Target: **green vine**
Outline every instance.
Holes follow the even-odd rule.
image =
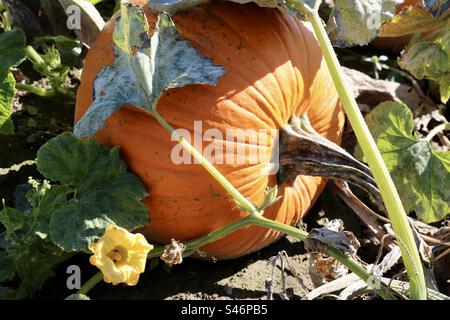
[[[363,152],[379,188],[383,199],[394,231],[405,247],[401,246],[402,257],[407,271],[410,284],[410,299],[426,299],[426,285],[421,260],[406,213],[392,179],[381,155],[360,111],[358,106],[345,79],[338,60],[318,12],[309,7],[301,1],[297,0],[288,0],[287,3],[306,16],[307,21],[311,23],[316,35],[335,85],[340,97],[350,123],[362,148]]]

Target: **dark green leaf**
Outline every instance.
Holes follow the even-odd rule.
[[[0,283],[11,280],[13,278],[15,270],[14,260],[4,252],[0,251]]]
[[[11,67],[14,67],[21,63],[25,59],[26,55],[25,47],[26,45],[26,39],[23,30],[17,28],[10,31],[0,34],[0,79],[4,79],[3,78]]]
[[[164,13],[160,13],[155,32],[150,39],[146,34],[149,24],[143,23],[145,16],[140,8],[123,6],[122,13],[126,12],[125,19],[120,19],[116,25],[114,36],[118,45],[115,50],[116,58],[113,64],[102,69],[94,84],[94,102],[79,122],[75,125],[74,132],[77,136],[90,135],[102,128],[109,117],[124,104],[131,104],[149,112],[155,110],[158,102],[163,93],[167,90],[191,84],[203,84],[214,85],[224,73],[223,67],[213,65],[210,60],[204,57],[187,41],[180,38],[170,17]]]
[[[4,225],[6,229],[6,234],[9,239],[11,239],[17,231],[22,230],[26,227],[29,217],[24,213],[15,209],[7,207],[0,211],[0,223]]]
[[[446,186],[450,186],[450,152],[438,152],[434,150],[429,142],[423,139],[419,139],[413,135],[414,124],[412,112],[405,104],[394,102],[387,102],[381,104],[370,113],[366,118],[367,123],[389,170],[393,178],[402,200],[404,206],[407,211],[414,210],[419,219],[427,223],[439,221],[445,218],[450,212],[450,189]],[[362,153],[359,145],[355,153],[358,158],[362,158]]]
[[[56,266],[67,259],[69,255],[65,254],[58,248],[50,243],[38,239],[23,244],[15,248],[14,255],[15,268],[20,279],[20,286],[15,291],[15,298],[20,299],[31,296],[36,291],[42,288],[46,280],[54,275],[54,270]]]
[[[12,122],[10,118],[13,110],[13,101],[15,94],[15,80],[13,75],[9,71],[3,79],[0,73],[0,134],[10,134],[14,133],[14,127]]]
[[[50,233],[53,240],[66,251],[87,251],[87,245],[97,240],[103,233],[107,225],[112,224],[131,230],[148,223],[148,212],[146,207],[139,201],[147,195],[145,188],[136,176],[127,172],[125,164],[119,157],[118,149],[109,149],[101,145],[93,138],[81,140],[68,133],[51,140],[39,150],[37,160],[38,170],[47,178],[58,181],[74,190],[73,199],[67,202],[53,213],[50,224]]]

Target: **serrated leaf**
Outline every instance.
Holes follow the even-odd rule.
[[[224,73],[223,67],[213,65],[208,59],[203,56],[185,40],[180,38],[170,17],[165,13],[160,13],[155,31],[152,37],[143,36],[142,24],[134,28],[130,27],[134,20],[141,21],[144,14],[141,10],[134,7],[125,7],[128,12],[126,20],[119,19],[113,37],[119,40],[120,47],[132,48],[133,55],[129,56],[130,50],[123,51],[117,46],[115,50],[116,58],[112,65],[103,68],[94,83],[94,101],[86,113],[75,126],[74,131],[75,135],[80,136],[90,135],[102,128],[108,118],[124,104],[131,104],[144,110],[150,112],[156,109],[156,105],[164,92],[172,88],[182,87],[189,84],[197,84],[214,85]],[[126,38],[132,41],[126,46],[122,40]],[[136,42],[140,37],[140,43]]]
[[[366,45],[376,37],[382,24],[393,18],[396,11],[396,7],[404,1],[400,0],[334,0],[335,5],[327,27],[330,38],[335,46],[342,47],[347,47],[357,45]]]
[[[101,145],[93,138],[83,140],[75,138],[71,133],[65,133],[51,140],[40,149],[37,156],[37,162],[38,170],[49,179],[60,182],[74,191],[73,198],[54,211],[50,223],[50,234],[54,242],[67,252],[76,251],[86,251],[89,243],[97,241],[109,224],[114,224],[129,230],[133,230],[148,223],[148,209],[139,201],[148,194],[143,185],[135,175],[127,172],[125,163],[119,158],[118,149],[109,149]]]
[[[10,119],[13,109],[13,101],[15,94],[15,80],[13,75],[9,72],[7,72],[6,77],[2,78],[0,73],[0,134],[8,135],[14,133],[14,128],[12,120]]]
[[[445,218],[450,212],[450,189],[445,186],[450,186],[450,152],[438,152],[433,150],[431,145],[428,141],[416,138],[413,134],[414,127],[413,116],[409,108],[405,104],[394,102],[386,102],[381,104],[366,116],[366,121],[397,187],[404,206],[407,211],[414,210],[419,219],[427,223],[439,221]],[[359,145],[354,153],[360,160],[363,156]]]
[[[61,250],[51,243],[36,239],[30,243],[26,243],[22,246],[17,247],[14,251],[15,252],[14,256],[15,268],[20,279],[20,286],[14,291],[15,299],[21,299],[32,296],[34,292],[42,288],[47,279],[51,277],[55,274],[54,270],[58,264],[66,260],[71,255],[64,254]]]
[[[11,67],[14,67],[21,63],[25,59],[26,55],[25,47],[26,45],[26,38],[24,33],[22,29],[17,28],[10,31],[5,32],[0,35],[0,79],[3,79],[6,74]]]
[[[48,237],[50,228],[49,224],[54,213],[65,204],[66,196],[74,190],[70,187],[59,185],[53,185],[50,189],[46,190],[43,195],[35,199],[34,203],[32,202],[33,211],[31,211],[32,219],[39,223],[33,228],[34,233],[42,239],[46,239]]]
[[[0,211],[0,223],[4,226],[6,230],[6,234],[9,239],[11,239],[17,231],[24,229],[29,219],[27,215],[22,212],[15,209],[6,207]]]
[[[132,6],[128,8],[126,4],[121,4],[121,14],[120,21],[117,25],[113,34],[113,39],[116,45],[129,56],[133,55],[136,50],[141,47],[148,45],[143,43],[143,39],[148,39],[147,34],[149,28],[149,24],[145,16],[140,8]]]
[[[435,39],[422,39],[409,46],[403,53],[398,62],[401,67],[409,72],[419,79],[426,79],[435,81],[440,85],[441,97],[442,102],[446,103],[448,100],[448,91],[450,90],[448,86],[450,74],[450,29],[447,28],[440,32],[435,33]]]

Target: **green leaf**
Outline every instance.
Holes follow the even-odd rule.
[[[357,45],[366,45],[376,37],[382,24],[393,18],[396,11],[396,7],[404,1],[400,0],[374,0],[370,1],[364,0],[334,0],[335,5],[327,27],[330,38],[335,46],[342,47],[347,47]]]
[[[446,186],[450,186],[450,152],[438,152],[433,150],[431,144],[426,140],[416,138],[413,134],[414,125],[412,112],[405,104],[394,102],[386,102],[381,104],[366,116],[366,121],[396,185],[406,210],[409,211],[414,210],[419,219],[427,223],[439,221],[445,218],[450,212],[450,191]],[[355,156],[361,159],[363,155],[359,145],[355,151]]]
[[[432,39],[422,39],[410,45],[404,52],[399,60],[399,65],[404,69],[410,72],[418,79],[426,79],[435,81],[440,85],[441,99],[444,104],[449,100],[450,58],[450,28],[444,28],[441,32],[437,31],[433,34],[434,38]]]
[[[0,251],[0,267],[1,265],[0,272],[0,283],[7,281],[12,280],[13,276],[14,276],[15,270],[14,260],[4,252]]]
[[[24,213],[15,209],[6,207],[0,211],[0,223],[3,224],[6,229],[6,234],[9,240],[11,239],[17,231],[22,230],[26,227],[27,222],[30,218]]]
[[[122,14],[126,12],[125,19],[119,19],[113,36],[118,42],[118,47],[115,48],[116,58],[113,64],[102,69],[94,84],[94,101],[86,113],[75,126],[74,133],[78,136],[90,135],[102,128],[109,117],[124,104],[131,104],[149,112],[154,111],[159,100],[165,91],[174,88],[182,87],[189,84],[203,84],[214,85],[224,73],[223,67],[215,66],[186,41],[180,38],[170,17],[165,13],[160,13],[158,19],[155,32],[150,39],[146,34],[148,25],[142,23],[144,14],[140,8],[123,6]]]
[[[10,31],[5,32],[0,35],[0,79],[3,79],[6,74],[10,68],[19,65],[25,59],[26,55],[25,47],[26,45],[26,40],[25,35],[22,29],[17,28]]]
[[[14,133],[14,127],[11,119],[10,119],[13,109],[13,101],[15,94],[15,80],[13,75],[9,71],[3,79],[0,73],[0,134],[8,135]]]
[[[36,239],[25,243],[14,250],[14,256],[15,268],[20,279],[20,285],[15,291],[15,299],[21,299],[32,296],[34,292],[42,288],[47,279],[54,275],[54,270],[58,264],[68,259],[70,256],[62,252],[58,247],[47,241],[43,241],[38,238]]]
[[[114,224],[132,230],[148,223],[148,212],[146,207],[139,201],[147,195],[145,188],[136,176],[127,172],[125,163],[119,157],[118,149],[109,149],[101,145],[93,138],[81,140],[76,138],[71,133],[65,133],[51,140],[39,150],[37,158],[38,169],[46,178],[57,181],[74,190],[73,199],[66,202],[54,212],[50,222],[50,234],[55,243],[68,252],[75,251],[86,251],[89,243],[97,241],[109,224]]]
[[[42,239],[46,239],[48,237],[50,230],[50,222],[54,213],[65,204],[66,196],[74,190],[70,187],[59,185],[53,185],[47,189],[45,182],[39,185],[35,188],[28,192],[27,196],[33,208],[31,212],[32,219],[37,223],[33,227],[33,232]]]

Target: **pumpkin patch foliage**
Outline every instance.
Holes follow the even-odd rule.
[[[189,292],[195,292],[197,282],[203,294],[203,279],[224,288],[230,298],[258,297],[261,285],[268,300],[278,293],[282,300],[310,298],[332,293],[341,300],[380,297],[384,299],[450,299],[444,295],[447,278],[438,273],[443,269],[448,275],[450,192],[450,125],[447,119],[450,94],[450,0],[121,0],[64,0],[54,1],[0,0],[0,181],[2,206],[0,212],[0,299],[42,298],[60,281],[68,300],[88,300],[109,295],[110,285],[136,287],[130,297],[184,298],[169,284],[181,276],[189,282]],[[233,265],[222,262],[262,251],[249,259],[256,269],[246,273],[259,282],[253,290],[245,281],[246,270],[236,277],[214,269]],[[98,271],[86,282],[70,271],[86,269]],[[140,274],[154,271],[161,264],[164,271],[174,268],[167,282],[162,271],[145,277]],[[376,47],[384,37],[396,44],[396,49]],[[236,280],[245,282],[237,295],[227,288]],[[214,264],[191,263],[188,257],[218,262]],[[105,284],[91,295],[90,290],[102,280]],[[276,270],[280,270],[280,292],[277,287]],[[286,234],[288,239],[268,248]],[[313,289],[302,280],[312,281]],[[161,286],[169,287],[170,297]],[[76,285],[68,283],[77,277]]]
[[[93,134],[103,127],[108,118],[124,104],[130,104],[149,112],[156,110],[156,106],[163,93],[169,89],[181,87],[190,84],[214,85],[223,74],[225,70],[219,66],[215,66],[194,49],[186,40],[182,40],[178,35],[170,16],[165,13],[159,14],[155,32],[149,39],[147,36],[149,26],[143,11],[136,6],[122,11],[126,13],[119,19],[113,37],[116,44],[115,50],[116,58],[113,64],[103,69],[95,82],[95,99],[88,111],[75,126],[74,132],[77,136],[81,136]]]
[[[20,287],[6,291],[5,297],[18,299],[31,296],[35,291],[40,289],[46,280],[53,275],[53,269],[76,252],[87,252],[89,243],[95,242],[103,233],[106,227],[111,224],[132,230],[148,223],[148,209],[139,201],[148,194],[136,175],[128,173],[124,162],[119,158],[118,149],[109,149],[101,145],[93,139],[79,140],[68,132],[48,142],[40,150],[37,157],[38,170],[49,180],[38,181],[30,178],[27,192],[21,196],[20,209],[6,207],[0,213],[0,221],[7,230],[2,236],[2,246],[4,250],[0,258],[1,271],[0,283],[11,280],[17,276],[20,280]]]
[[[389,170],[393,177],[406,210],[410,211],[414,210],[420,220],[429,223],[443,220],[450,212],[450,191],[445,186],[450,186],[450,151],[441,152],[434,150],[430,141],[418,138],[413,134],[414,128],[413,115],[409,108],[401,103],[387,102],[381,104],[370,113],[366,118],[367,123]],[[358,158],[363,158],[360,146],[355,152]]]

